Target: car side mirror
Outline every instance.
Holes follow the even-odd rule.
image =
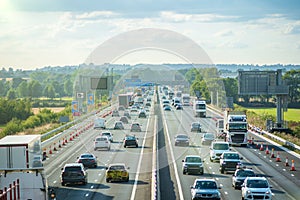
[[[130,168],[131,167],[127,167],[128,171]]]
[[[240,160],[243,160],[243,157],[240,157]]]
[[[63,170],[63,168],[60,169]]]
[[[222,189],[223,188],[219,186],[218,189]]]
[[[192,186],[190,186],[190,189],[194,189],[194,187]]]
[[[181,161],[184,162],[184,160]]]
[[[272,184],[271,186],[270,184],[269,188],[273,188]]]
[[[108,167],[104,167],[106,168],[107,171],[108,169]]]
[[[76,158],[79,159],[79,157]]]

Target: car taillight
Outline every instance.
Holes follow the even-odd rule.
[[[81,163],[83,161],[80,159],[79,158],[78,163]]]

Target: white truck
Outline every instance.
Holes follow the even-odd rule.
[[[205,119],[206,115],[206,101],[202,100],[195,100],[193,104],[193,112],[195,117],[204,117]]]
[[[224,117],[224,134],[226,134],[226,141],[228,141],[230,145],[232,145],[247,146],[247,142],[248,126],[246,114],[244,112],[234,111],[225,110]]]
[[[182,100],[183,106],[190,106],[190,95],[188,94],[182,94]]]
[[[8,186],[18,179],[19,183],[20,199],[39,199],[44,200],[48,199],[47,196],[47,182],[44,174],[44,170],[41,157],[41,142],[40,135],[16,135],[12,136],[6,136],[0,140],[0,156],[1,160],[0,165],[0,190],[2,190],[10,187]]]
[[[106,119],[105,118],[97,117],[94,119],[94,129],[106,129]]]
[[[131,95],[129,94],[119,94],[118,97],[119,106],[125,106],[123,107],[128,108],[129,106],[129,104],[131,100]]]

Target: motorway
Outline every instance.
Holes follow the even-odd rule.
[[[192,107],[185,106],[183,110],[162,111],[159,99],[152,107],[147,119],[132,118],[131,121],[139,121],[142,125],[142,132],[134,133],[139,139],[139,148],[123,148],[122,141],[125,135],[131,132],[129,130],[130,123],[125,125],[125,130],[110,130],[114,135],[114,142],[110,151],[103,150],[99,151],[93,151],[93,140],[100,132],[100,130],[89,129],[64,147],[55,152],[44,162],[49,186],[55,187],[57,199],[153,199],[151,192],[153,136],[157,133],[158,143],[158,151],[154,153],[158,156],[158,194],[157,199],[191,199],[190,188],[196,178],[200,178],[204,177],[216,179],[221,188],[222,199],[229,200],[241,199],[241,191],[234,189],[231,185],[231,181],[232,173],[221,174],[219,171],[219,164],[210,162],[209,157],[209,147],[200,145],[201,137],[203,133],[195,133],[190,132],[190,126],[192,122],[199,121],[202,125],[202,130],[206,132],[216,132],[215,122],[211,119],[217,115],[213,112],[208,112],[207,118],[195,118],[192,114]],[[300,171],[290,171],[290,167],[284,167],[284,161],[287,155],[290,160],[294,159],[296,164],[300,163],[299,158],[293,156],[264,141],[264,145],[268,144],[270,150],[275,147],[275,152],[280,152],[282,162],[277,162],[264,152],[259,150],[255,144],[247,147],[232,147],[232,150],[240,153],[243,158],[243,164],[253,169],[256,173],[267,177],[272,187],[273,199],[290,200],[296,200],[300,199]],[[88,169],[88,185],[77,185],[61,186],[60,181],[60,177],[61,169],[65,163],[75,162],[80,153],[90,152],[96,155],[98,159],[98,167],[95,169]],[[106,183],[105,178],[105,167],[112,163],[124,163],[129,167],[130,179],[129,183]],[[204,175],[182,175],[182,159],[188,154],[198,154],[205,160],[204,165]],[[191,143],[189,147],[174,147],[174,136],[179,133],[185,133],[189,135],[191,139]],[[107,119],[107,127],[112,128],[114,123],[119,117],[109,117]],[[255,143],[260,144],[263,140],[258,136],[254,134],[250,136],[255,138]]]

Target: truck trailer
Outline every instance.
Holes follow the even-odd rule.
[[[15,135],[11,136],[6,136],[0,140],[0,156],[1,160],[0,165],[0,190],[3,190],[4,187],[9,188],[9,185],[16,181],[18,178],[19,182],[20,194],[20,199],[39,199],[44,200],[48,199],[47,196],[47,182],[45,178],[43,165],[41,157],[41,140],[40,135]]]
[[[202,100],[195,100],[193,104],[193,112],[195,117],[204,117],[205,119],[206,115],[206,101]]]
[[[243,112],[225,110],[224,117],[224,132],[226,135],[226,139],[229,143],[231,145],[247,146],[247,142],[248,126],[246,114]]]
[[[127,108],[131,105],[129,105],[132,99],[132,95],[128,94],[119,94],[118,96],[119,106],[125,106],[123,107]]]

